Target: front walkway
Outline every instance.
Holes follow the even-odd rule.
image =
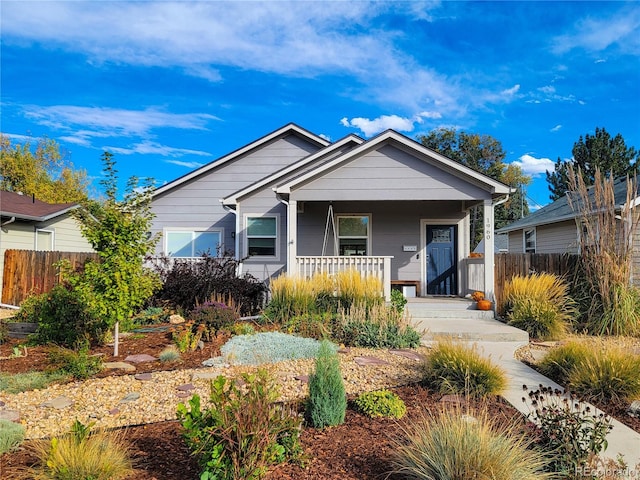
[[[523,390],[523,385],[535,390],[540,384],[563,390],[563,388],[515,358],[514,354],[517,349],[528,343],[528,337],[526,333],[481,314],[475,320],[470,312],[474,310],[472,303],[464,299],[447,299],[421,298],[409,300],[408,308],[413,317],[413,323],[425,332],[423,336],[423,344],[430,345],[441,335],[475,344],[482,354],[490,358],[505,370],[508,378],[508,385],[502,396],[511,404],[525,415],[529,413],[529,408],[521,399],[528,393]],[[615,461],[620,453],[629,467],[629,471],[626,478],[640,478],[640,434],[616,420],[612,419],[613,428],[607,437],[608,447],[603,456]],[[595,407],[591,406],[592,410],[599,413]]]

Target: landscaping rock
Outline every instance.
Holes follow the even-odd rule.
[[[299,376],[295,376],[294,379],[299,381],[303,383],[308,383],[309,379],[309,375],[297,375]]]
[[[140,381],[149,381],[153,378],[151,373],[143,373],[139,374],[137,374],[133,377],[137,380]]]
[[[181,392],[176,393],[176,396],[179,398],[187,398],[191,396],[192,394],[189,392],[179,391]]]
[[[640,400],[634,400],[629,407],[627,412],[629,416],[634,417],[640,417]]]
[[[177,387],[178,392],[179,391],[183,391],[187,392],[195,389],[195,387],[193,384],[189,383],[190,384],[184,384]]]
[[[120,401],[120,403],[127,403],[132,402],[139,399],[140,397],[140,393],[138,392],[132,392],[124,396]]]
[[[118,415],[116,414],[120,413],[120,409],[116,408],[114,408],[108,411],[110,412],[107,412],[111,415]]]
[[[220,356],[219,357],[215,357],[202,361],[202,365],[206,367],[227,367],[231,366],[229,364],[225,362],[224,357]]]
[[[462,405],[466,404],[466,400],[462,397],[459,395],[443,395],[439,401],[441,403],[457,405]]]
[[[103,368],[108,369],[118,369],[128,371],[134,371],[136,370],[135,366],[132,365],[128,363],[122,362],[107,362],[103,363]]]
[[[346,355],[350,354],[351,349],[348,347],[342,347],[337,350],[338,355],[339,354],[343,354]]]
[[[211,380],[216,378],[221,374],[218,372],[195,372],[192,377],[192,381],[199,380],[199,379],[206,380]]]
[[[390,364],[386,361],[372,356],[363,356],[359,357],[354,357],[354,362],[358,365],[362,366],[375,365],[388,365]]]
[[[134,355],[130,355],[125,358],[125,362],[140,363],[154,361],[158,360],[157,358],[150,355],[144,354],[138,354]]]
[[[20,415],[18,411],[10,410],[0,410],[0,420],[7,420],[16,423],[20,423]]]
[[[197,344],[197,349],[200,350],[204,350],[205,346],[204,342],[201,340],[199,340]]]
[[[169,317],[169,323],[175,325],[185,323],[185,319],[180,315],[176,314],[174,314]]]
[[[42,404],[42,406],[56,409],[60,410],[66,408],[70,406],[74,403],[71,399],[65,396],[59,396],[55,398]]]
[[[419,354],[412,350],[408,349],[390,349],[389,351],[391,354],[414,360],[420,362],[425,360],[427,358],[423,355]]]

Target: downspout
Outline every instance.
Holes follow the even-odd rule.
[[[4,226],[12,223],[16,221],[16,216],[12,217],[8,220],[5,222],[0,224],[0,227],[4,227]]]

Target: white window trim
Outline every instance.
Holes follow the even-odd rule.
[[[187,227],[164,227],[163,230],[163,251],[165,255],[170,256],[170,252],[168,250],[168,234],[174,232],[189,232],[196,233],[194,232],[207,233],[207,232],[214,233],[220,233],[220,242],[219,247],[220,251],[224,251],[224,228],[209,228]],[[175,257],[171,256],[170,258],[198,258],[201,256],[191,257]],[[211,256],[217,256],[217,251],[211,252]]]
[[[335,226],[336,230],[335,234],[337,239],[337,245],[338,251],[334,254],[339,256],[339,250],[340,238],[363,238],[359,236],[354,236],[350,237],[346,236],[341,237],[339,234],[339,219],[347,217],[368,217],[368,225],[367,246],[366,244],[367,252],[367,256],[372,256],[372,214],[370,213],[335,213]]]
[[[267,260],[280,260],[280,245],[281,241],[280,222],[280,215],[276,214],[244,213],[243,218],[243,256],[250,258],[248,259]],[[276,222],[275,249],[275,255],[253,255],[249,256],[248,251],[248,242],[249,238],[247,233],[248,219],[250,218],[275,218]],[[264,238],[272,238],[270,237],[261,237]]]
[[[38,245],[38,233],[43,232],[52,234],[51,235],[51,250],[49,251],[55,251],[55,231],[54,229],[46,228],[37,228],[35,229],[34,240],[34,249],[39,252]]]
[[[523,253],[536,253],[537,251],[537,231],[536,227],[532,227],[532,228],[523,229],[522,237],[523,245]],[[530,231],[533,231],[533,237],[534,243],[533,252],[528,252],[527,250],[526,239],[526,233]]]

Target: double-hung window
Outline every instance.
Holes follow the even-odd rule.
[[[336,217],[339,254],[341,256],[366,256],[370,254],[370,215],[339,215]]]
[[[205,254],[213,256],[217,256],[219,248],[222,242],[222,230],[188,230],[169,230],[165,232],[165,237],[166,241],[165,250],[170,257],[179,258],[191,258],[200,257]]]
[[[249,256],[273,257],[277,257],[278,223],[278,216],[246,216],[246,232],[247,252]]]
[[[536,232],[535,228],[531,229],[524,230],[524,253],[536,253]]]
[[[40,251],[54,251],[54,230],[36,229],[35,236],[35,250]]]

